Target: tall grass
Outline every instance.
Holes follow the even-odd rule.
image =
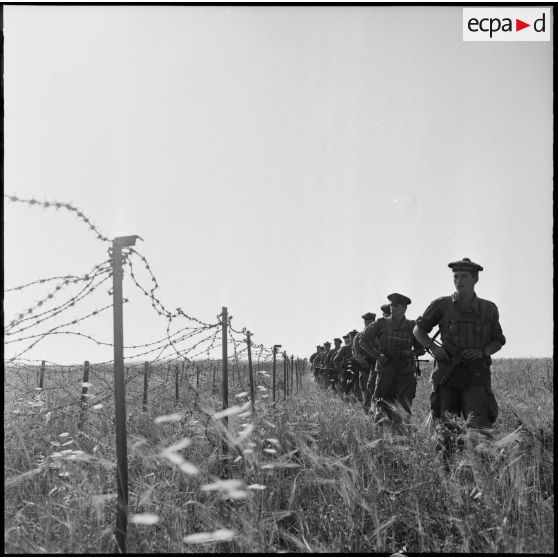
[[[375,425],[359,406],[341,400],[335,393],[320,391],[307,374],[301,391],[291,400],[272,405],[262,387],[254,416],[246,410],[229,417],[230,436],[223,430],[221,421],[206,418],[221,407],[208,386],[194,407],[191,391],[185,390],[176,406],[172,390],[153,401],[148,413],[141,412],[141,405],[130,400],[128,428],[130,496],[129,553],[352,553],[390,553],[405,548],[411,553],[554,553],[552,360],[497,360],[494,366],[494,387],[501,409],[494,442],[472,440],[457,457],[449,474],[443,468],[428,418],[428,378],[420,379],[410,429],[406,435]],[[75,408],[47,415],[56,401],[45,401],[45,394],[19,399],[7,391],[5,414],[5,553],[113,553],[116,498],[113,408],[110,401],[96,411],[90,409],[84,429],[78,432]],[[180,412],[173,420],[154,421],[157,416]]]

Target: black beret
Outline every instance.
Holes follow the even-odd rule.
[[[324,346],[331,346],[331,343],[329,341],[325,341],[327,342],[324,342]]]
[[[411,304],[411,299],[410,299],[404,295],[397,293],[393,293],[387,296],[387,298],[394,304],[399,305],[407,305]]]
[[[359,332],[355,329],[354,329],[348,333],[352,336],[356,336]]]
[[[376,314],[371,312],[367,312],[361,316],[364,320],[375,320],[376,316]]]
[[[381,306],[381,310],[382,312],[387,314],[391,314],[391,308],[389,303]]]
[[[347,339],[351,337],[351,335],[349,334],[345,334],[347,335],[343,335],[343,339]]]
[[[452,271],[468,271],[473,273],[478,272],[483,270],[483,267],[476,263],[471,261],[469,258],[464,258],[461,260],[449,263],[448,267],[452,269]]]
[[[334,338],[334,342],[342,343],[341,342],[343,341],[339,338]]]

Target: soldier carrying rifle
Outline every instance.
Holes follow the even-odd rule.
[[[325,360],[326,375],[324,386],[325,384],[326,389],[330,386],[334,391],[337,387],[338,371],[335,367],[334,363],[334,359],[341,347],[342,342],[340,338],[334,338],[334,346],[329,352]]]
[[[319,355],[324,351],[324,347],[320,345],[319,344],[316,348],[316,352],[311,355],[309,359],[314,376],[314,380],[317,384],[318,380],[318,376],[317,361]]]
[[[497,417],[498,408],[491,386],[491,355],[499,351],[506,341],[499,322],[499,314],[495,303],[477,297],[474,289],[483,267],[467,258],[449,263],[456,291],[450,296],[445,296],[434,300],[417,320],[413,335],[434,355],[435,364],[431,379],[433,386],[431,397],[431,414],[436,424],[446,469],[449,459],[456,448],[456,434],[452,415],[460,415],[467,420],[467,426],[488,435]],[[442,343],[436,342],[427,335],[438,324]]]
[[[338,391],[342,394],[346,394],[347,384],[350,379],[349,366],[352,355],[352,347],[350,334],[345,334],[343,338],[345,344],[340,347],[333,360],[333,365],[338,372]]]

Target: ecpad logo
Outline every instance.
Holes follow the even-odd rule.
[[[463,8],[463,41],[550,41],[550,27],[552,19],[550,8],[521,8],[508,7],[504,8]]]

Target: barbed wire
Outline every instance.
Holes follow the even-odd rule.
[[[25,199],[12,195],[4,194],[4,198],[6,198],[12,202],[23,203],[32,206],[38,205],[45,209],[53,208],[57,210],[64,209],[75,214],[75,216],[86,224],[90,230],[92,230],[96,235],[98,239],[104,242],[111,242],[111,240],[102,234],[96,226],[86,217],[84,213],[70,203],[50,202],[42,202],[35,199]]]
[[[65,309],[71,306],[84,297],[80,296],[96,278],[103,275],[107,275],[106,279],[111,276],[111,266],[106,266],[107,260],[98,264],[88,273],[71,281],[72,283],[76,284],[82,281],[88,281],[88,284],[84,286],[82,290],[65,302],[56,307],[32,316],[26,316],[26,314],[32,314],[34,310],[44,305],[48,300],[52,300],[57,293],[65,286],[69,285],[70,281],[66,279],[47,295],[41,299],[33,306],[23,312],[19,313],[17,317],[11,321],[5,329],[5,335],[9,335],[16,334],[24,330],[23,329],[12,333],[8,333],[12,328],[29,320],[43,316],[48,313],[52,313],[51,317],[58,314],[57,309]],[[27,327],[33,327],[34,324]],[[89,294],[93,289],[86,294]]]
[[[61,327],[65,327],[69,325],[74,325],[81,322],[90,317],[97,315],[107,309],[112,308],[112,304],[96,310],[80,318],[75,319],[70,322],[56,326],[50,330],[46,332],[38,339],[37,339],[32,343],[25,349],[7,361],[8,363],[13,361],[21,356],[27,352],[36,345],[43,339]]]
[[[159,314],[169,319],[172,319],[180,316],[206,327],[212,327],[217,324],[209,324],[187,314],[179,307],[176,308],[175,312],[170,312],[155,295],[155,291],[160,288],[155,276],[146,258],[136,250],[132,248],[129,248],[130,253],[136,255],[144,265],[150,276],[154,286],[148,292],[137,280],[133,272],[133,266],[131,260],[127,262],[130,269],[130,273],[133,281],[140,290],[152,301],[152,305]]]

